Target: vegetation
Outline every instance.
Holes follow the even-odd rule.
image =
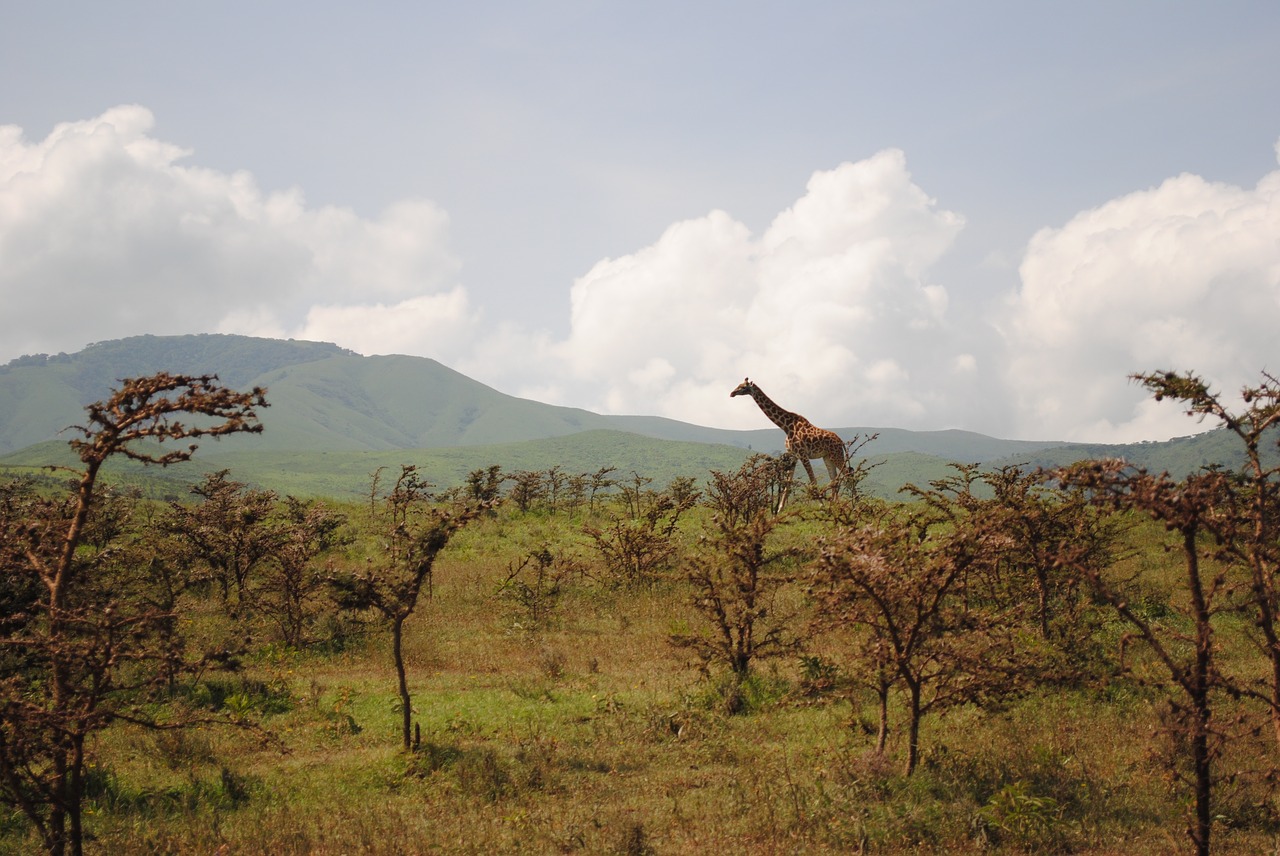
[[[108,515],[99,514],[93,523],[108,531],[90,534],[97,478],[103,464],[115,454],[162,467],[190,459],[194,447],[163,452],[164,442],[261,430],[253,407],[265,405],[262,389],[241,395],[218,385],[216,378],[161,375],[124,381],[111,398],[88,407],[88,424],[70,444],[84,466],[74,472],[70,495],[45,501],[19,489],[7,491],[0,545],[6,584],[17,607],[3,621],[4,672],[0,676],[3,710],[0,714],[0,801],[22,812],[50,854],[82,853],[82,812],[89,770],[88,740],[117,721],[152,723],[143,705],[153,691],[170,686],[177,671],[190,667],[174,634],[171,612],[160,610],[146,596],[130,596],[132,564],[145,558],[112,550],[123,523],[107,503]],[[204,424],[185,424],[192,416]]]
[[[712,663],[728,668],[733,680],[726,706],[731,714],[740,711],[742,683],[751,676],[753,665],[764,658],[780,656],[794,646],[784,619],[778,615],[777,591],[795,575],[775,569],[793,555],[795,550],[777,550],[771,537],[779,522],[771,510],[778,504],[777,467],[760,455],[748,461],[733,475],[713,471],[707,493],[714,514],[700,548],[689,557],[685,575],[692,589],[692,605],[704,617],[705,632],[673,635],[673,644],[697,651],[706,672]]]
[[[1143,375],[1149,390],[1218,420],[1243,449],[1244,468],[1169,477],[1102,460],[1041,473],[1025,466],[956,466],[891,501],[866,488],[881,468],[856,465],[840,495],[800,497],[776,516],[777,466],[763,455],[665,481],[608,464],[480,465],[440,490],[412,463],[366,472],[360,494],[316,502],[253,486],[218,468],[171,501],[57,478],[0,481],[0,706],[0,852],[316,853],[491,852],[677,853],[732,852],[1268,852],[1279,836],[1280,684],[1276,640],[1276,478],[1267,447],[1280,406],[1280,387],[1267,375],[1235,413],[1193,375]],[[250,430],[259,390],[243,398],[199,378],[191,395],[176,395],[170,378],[126,382],[137,401],[90,410],[91,427],[111,413],[183,413],[208,394],[233,407],[208,414],[227,431]],[[111,448],[169,463],[173,458],[129,439],[95,446],[105,427],[85,430],[86,467]],[[59,560],[69,571],[65,602],[52,599]],[[198,430],[159,419],[172,440]]]
[[[567,475],[580,476],[607,469],[623,473],[639,471],[662,486],[679,477],[704,478],[709,469],[734,469],[750,456],[750,451],[732,446],[662,440],[607,430],[593,430],[562,437],[517,443],[443,448],[372,451],[251,451],[214,447],[202,449],[201,460],[207,467],[235,474],[256,488],[299,497],[349,500],[368,495],[368,475],[379,468],[395,470],[407,462],[416,466],[424,478],[443,489],[465,485],[470,472],[497,464],[507,475],[522,471],[542,473],[558,465]],[[157,474],[122,462],[107,467],[108,480],[137,488],[151,498],[182,497],[203,478],[204,470],[172,470]],[[47,464],[74,464],[62,440],[38,445],[0,459],[0,473],[40,478]],[[884,489],[891,495],[902,485],[887,478]],[[946,463],[934,458],[932,472],[945,473]],[[912,466],[911,477],[920,471]]]
[[[294,496],[330,499],[359,497],[372,470],[413,462],[430,481],[445,488],[457,484],[469,471],[497,463],[506,471],[545,470],[558,465],[569,475],[614,466],[622,475],[636,470],[661,485],[680,475],[704,479],[710,470],[733,471],[754,451],[772,453],[783,448],[780,430],[724,431],[654,417],[602,415],[515,398],[471,380],[429,359],[406,357],[362,357],[330,344],[208,334],[188,336],[142,336],[94,344],[75,354],[31,355],[0,366],[0,467],[71,464],[61,432],[120,377],[136,377],[159,371],[199,374],[215,372],[231,387],[270,386],[273,407],[262,415],[265,431],[252,437],[232,437],[201,450],[209,469],[227,469],[256,487]],[[915,432],[880,427],[868,454],[885,464],[870,474],[864,489],[874,495],[894,499],[904,483],[925,484],[946,476],[948,462],[1055,467],[1090,458],[1121,457],[1155,472],[1167,470],[1178,478],[1216,460],[1234,470],[1243,463],[1238,442],[1224,430],[1164,443],[1112,447],[1002,440],[964,431]],[[201,473],[183,479],[172,471],[174,483],[148,494],[182,496]],[[841,435],[868,434],[869,428],[844,427]]]
[[[411,737],[412,706],[403,651],[404,623],[414,612],[426,585],[429,597],[434,564],[438,555],[456,532],[495,504],[490,501],[473,502],[450,509],[432,506],[429,486],[420,480],[414,467],[405,465],[385,501],[385,511],[375,522],[383,531],[383,555],[364,570],[331,576],[330,581],[339,608],[356,611],[374,610],[390,625],[401,715],[403,749],[409,750],[415,741]],[[375,494],[378,480],[376,473],[373,480]]]
[[[1126,593],[1093,561],[1080,562],[1077,546],[1062,551],[1064,565],[1083,572],[1096,591],[1131,627],[1167,675],[1170,732],[1187,744],[1191,770],[1187,778],[1194,794],[1194,818],[1188,831],[1198,854],[1209,854],[1213,827],[1214,766],[1221,763],[1231,739],[1261,731],[1253,711],[1232,702],[1249,695],[1262,701],[1276,741],[1280,742],[1280,631],[1278,623],[1277,574],[1280,570],[1280,509],[1277,505],[1280,469],[1263,464],[1261,442],[1280,418],[1280,382],[1265,373],[1261,384],[1241,391],[1247,410],[1233,414],[1199,377],[1169,373],[1136,375],[1158,400],[1168,396],[1185,404],[1190,414],[1213,416],[1242,442],[1248,464],[1236,474],[1213,468],[1177,481],[1114,461],[1083,463],[1060,473],[1065,484],[1085,493],[1096,504],[1148,514],[1176,536],[1183,564],[1184,602],[1178,607],[1183,621],[1168,627],[1131,607]],[[1234,614],[1251,619],[1256,645],[1265,665],[1259,678],[1252,664],[1243,675],[1224,655],[1223,644],[1217,640],[1220,617]]]

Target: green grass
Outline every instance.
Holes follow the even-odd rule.
[[[566,474],[593,473],[605,466],[617,467],[613,478],[630,478],[632,471],[639,471],[661,488],[680,475],[704,479],[711,469],[735,470],[750,453],[732,446],[659,440],[615,431],[588,431],[565,437],[499,445],[375,451],[295,451],[230,449],[215,441],[201,443],[196,460],[164,469],[114,460],[105,469],[110,480],[140,485],[147,496],[182,495],[206,473],[230,468],[237,478],[284,495],[334,498],[348,500],[368,495],[371,474],[381,466],[397,473],[402,464],[416,464],[427,480],[441,489],[462,484],[469,472],[498,463],[507,474],[522,470],[544,471],[556,465]],[[49,465],[72,466],[77,462],[64,441],[49,441],[0,458],[0,474],[37,473]]]
[[[423,603],[406,627],[405,650],[421,745],[408,756],[399,750],[399,719],[388,635],[379,629],[337,654],[264,647],[241,676],[217,679],[218,694],[261,720],[275,742],[227,726],[169,735],[126,726],[110,729],[92,745],[94,797],[87,820],[90,853],[321,854],[490,853],[1185,853],[1185,799],[1160,762],[1160,692],[1125,677],[1071,690],[1042,689],[988,710],[966,707],[924,722],[922,765],[912,778],[902,776],[903,740],[895,728],[886,758],[874,753],[874,698],[857,690],[814,696],[803,693],[800,654],[759,664],[745,714],[726,713],[718,677],[707,679],[667,639],[674,628],[698,624],[687,587],[673,579],[639,590],[617,590],[582,580],[570,581],[546,631],[523,632],[519,608],[496,594],[512,562],[544,542],[589,557],[581,520],[543,513],[519,516],[510,508],[459,533],[437,563],[433,600]],[[1223,785],[1217,853],[1259,853],[1274,847],[1273,798],[1257,780]],[[1160,527],[1138,523],[1126,536],[1134,551],[1116,573],[1137,573],[1154,603],[1178,599],[1178,566]],[[839,630],[809,637],[804,654],[848,671],[847,640]],[[805,514],[784,525],[781,541],[811,551],[820,526]],[[31,852],[20,822],[0,817],[0,853]],[[1264,741],[1233,748],[1231,762],[1262,766],[1276,748]],[[807,600],[799,582],[787,592],[802,627]],[[332,561],[358,562],[369,541],[357,541]],[[685,521],[690,542],[709,513],[697,508]],[[194,627],[214,634],[210,614],[190,614]],[[1225,638],[1237,639],[1241,628],[1223,624]],[[344,508],[355,520],[364,508],[353,502]]]
[[[734,472],[752,452],[735,446],[663,440],[615,431],[593,430],[550,439],[497,445],[378,451],[251,451],[226,448],[216,441],[203,442],[195,460],[163,469],[112,460],[105,471],[109,479],[138,485],[149,497],[182,496],[208,472],[229,468],[236,478],[283,495],[351,500],[368,494],[371,474],[381,466],[397,472],[401,464],[415,464],[429,482],[442,488],[463,484],[468,473],[498,463],[507,474],[522,470],[544,471],[554,466],[569,474],[593,473],[604,467],[616,467],[613,478],[627,480],[637,471],[659,488],[684,475],[703,483],[711,470]],[[908,482],[923,486],[954,473],[945,459],[914,452],[900,452],[870,457],[875,465],[863,486],[865,493],[887,499],[901,498],[900,489]],[[64,441],[49,441],[0,458],[0,474],[40,473],[48,465],[73,466],[76,461]],[[801,483],[806,482],[803,468],[796,470]]]

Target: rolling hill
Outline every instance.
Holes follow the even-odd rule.
[[[550,405],[504,394],[427,358],[402,356],[362,356],[327,343],[276,340],[230,335],[204,334],[184,336],[141,336],[93,344],[74,354],[25,356],[0,367],[0,456],[59,436],[63,429],[80,421],[85,405],[106,396],[119,378],[158,372],[216,374],[231,388],[268,387],[271,407],[261,413],[265,431],[261,436],[231,439],[227,446],[248,443],[256,450],[373,451],[514,443],[560,437],[592,430],[612,430],[663,440],[728,445],[765,451],[781,449],[784,435],[776,428],[742,431],[711,428],[653,416],[607,416],[580,409]],[[1002,440],[964,431],[919,432],[847,426],[839,431],[846,436],[879,432],[876,449],[883,453],[913,451],[949,459],[984,461],[1011,455],[1028,454],[1062,444]]]
[[[403,356],[362,356],[328,343],[203,334],[184,336],[141,336],[93,344],[74,354],[24,356],[0,367],[0,467],[28,468],[70,461],[64,429],[81,421],[84,405],[106,397],[119,378],[159,372],[216,374],[231,388],[267,387],[271,406],[260,413],[265,432],[204,444],[193,468],[153,475],[152,482],[180,486],[213,469],[231,468],[239,478],[298,495],[361,494],[376,467],[417,462],[437,485],[458,484],[471,470],[497,463],[507,470],[561,467],[574,474],[613,465],[623,475],[635,470],[661,484],[678,475],[703,476],[710,469],[734,469],[753,451],[777,453],[785,439],[778,428],[738,431],[711,428],[653,416],[611,416],[509,396],[428,358]],[[959,430],[920,432],[889,428],[846,427],[838,431],[844,437],[878,435],[862,452],[878,464],[867,484],[876,494],[892,496],[905,481],[922,483],[946,474],[949,462],[1054,466],[1087,457],[1122,457],[1149,468],[1182,474],[1211,462],[1234,466],[1238,454],[1222,431],[1161,443],[1108,446],[1005,440]]]
[[[399,356],[363,357],[330,344],[215,335],[167,337],[142,336],[91,345],[77,354],[21,358],[0,369],[0,455],[56,437],[63,428],[79,421],[85,404],[105,397],[118,378],[158,372],[216,374],[231,388],[268,387],[271,407],[261,413],[265,431],[258,437],[233,439],[228,445],[249,443],[258,450],[381,450],[512,442],[566,435],[583,430],[610,427],[604,417],[581,410],[551,406],[502,394],[429,359]]]

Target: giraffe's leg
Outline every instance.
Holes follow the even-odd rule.
[[[782,486],[778,505],[775,514],[781,514],[787,500],[792,482],[794,481],[797,462],[790,453],[784,453],[780,462],[779,475]]]
[[[823,457],[830,477],[829,486],[833,500],[839,496],[841,485],[844,475],[844,468],[839,459],[832,456]]]
[[[803,465],[809,479],[809,483],[811,488],[816,484],[816,476],[809,461],[802,457],[797,457],[797,463]],[[789,473],[791,477],[788,481],[788,490],[790,485],[795,479],[795,473],[798,468],[794,462]],[[778,509],[780,514],[782,508],[781,502]]]

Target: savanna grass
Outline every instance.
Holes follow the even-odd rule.
[[[92,747],[98,777],[90,823],[90,852],[270,854],[539,853],[856,853],[1163,853],[1184,851],[1185,806],[1160,759],[1159,692],[1126,676],[1096,686],[1038,689],[993,708],[962,707],[924,722],[922,761],[914,776],[902,776],[902,712],[894,703],[887,751],[878,754],[868,712],[875,702],[850,671],[849,636],[840,628],[807,637],[804,651],[761,665],[745,683],[729,682],[717,671],[705,677],[669,637],[701,620],[678,574],[631,589],[583,574],[566,580],[553,623],[531,630],[498,591],[515,561],[547,544],[590,565],[591,547],[579,517],[503,510],[459,533],[437,563],[431,595],[406,626],[405,645],[418,739],[412,752],[399,752],[397,695],[387,635],[374,623],[340,649],[261,649],[241,675],[206,689],[208,707],[240,707],[270,734],[226,726],[169,736],[127,726],[110,730]],[[1259,852],[1274,845],[1273,805],[1265,783],[1244,778],[1223,791],[1220,852]],[[1157,546],[1162,534],[1140,527],[1129,536],[1135,552],[1125,568],[1156,608],[1179,594]],[[792,517],[779,529],[780,542],[809,551],[824,525],[811,514]],[[810,604],[798,578],[779,597],[797,631],[805,631]],[[0,844],[16,853],[32,844],[19,825],[0,817]],[[360,562],[376,535],[365,532],[333,562]],[[681,550],[692,549],[704,510],[683,523]],[[197,613],[210,636],[222,632],[207,613]],[[744,693],[743,704],[726,704],[728,691]],[[1264,743],[1232,751],[1274,752]],[[799,558],[785,573],[802,574]]]

